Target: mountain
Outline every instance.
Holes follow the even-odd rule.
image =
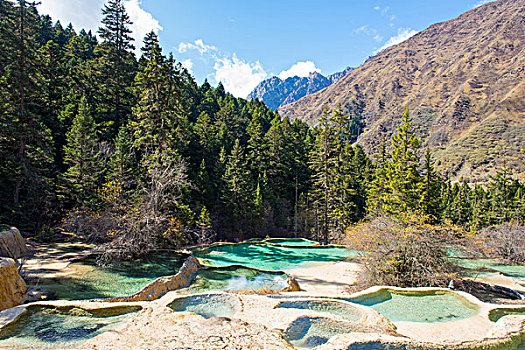
[[[278,77],[273,77],[262,82],[248,95],[247,99],[252,100],[257,98],[263,101],[269,108],[276,109],[279,107],[296,101],[305,96],[316,92],[334,83],[347,74],[353,68],[347,67],[344,71],[332,74],[326,77],[317,72],[310,73],[308,77],[290,77],[283,80]]]
[[[315,124],[325,105],[333,108],[340,102],[344,108],[354,100],[359,99],[365,103],[363,117],[366,127],[358,141],[369,154],[373,154],[384,136],[389,137],[396,127],[405,108],[409,106],[418,133],[422,140],[423,147],[431,147],[438,169],[447,172],[455,179],[463,178],[484,179],[493,172],[495,164],[503,158],[525,177],[525,0],[501,0],[481,6],[463,14],[455,19],[433,25],[402,43],[388,48],[371,58],[338,81],[325,89],[277,109],[281,115]]]

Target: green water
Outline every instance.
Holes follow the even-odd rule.
[[[519,280],[525,284],[525,265],[519,265],[515,264],[513,265],[501,264],[498,260],[494,259],[454,259],[454,262],[459,266],[466,268],[476,270],[474,269],[487,268],[502,273],[503,275],[515,278]],[[484,271],[480,273],[473,271],[470,275],[484,275],[492,273]]]
[[[122,308],[109,311],[109,315],[107,316],[76,308],[64,308],[58,309],[51,307],[47,307],[34,306],[28,308],[28,312],[12,324],[0,330],[0,348],[11,348],[52,349],[75,348],[81,342],[94,337],[112,328],[118,324],[124,322],[129,316],[130,312],[138,311],[138,308]]]
[[[167,306],[177,312],[189,312],[198,314],[204,317],[225,317],[232,318],[236,313],[242,309],[241,302],[237,296],[230,294],[205,294],[201,295],[195,295],[176,299]]]
[[[85,259],[81,262],[70,264],[70,268],[75,272],[71,275],[38,282],[37,286],[50,293],[50,299],[74,300],[95,299],[129,295],[138,292],[149,283],[159,277],[177,274],[187,256],[172,254],[161,254],[132,261],[125,261],[118,265],[103,267],[97,266],[95,258]]]
[[[422,295],[408,294],[383,290],[379,292],[354,298],[345,298],[344,300],[370,307],[383,315],[393,322],[404,322],[438,323],[468,318],[479,314],[479,307],[460,296],[453,293],[428,292]]]
[[[333,246],[292,247],[280,246],[271,244],[255,243],[251,243],[230,244],[213,246],[203,250],[194,251],[194,255],[202,261],[205,265],[214,266],[222,266],[241,265],[253,268],[270,271],[284,271],[298,267],[302,267],[320,262],[324,262],[340,260],[357,255],[356,253],[346,248]]]
[[[284,301],[279,303],[275,308],[284,308],[303,309],[315,311],[320,312],[330,313],[336,315],[344,317],[352,321],[359,321],[362,317],[362,313],[355,307],[346,303],[338,301],[332,300],[293,300],[291,301]]]
[[[302,238],[268,238],[270,239],[265,239],[264,242],[274,244],[293,246],[304,246],[317,245],[320,243]]]
[[[217,268],[203,269],[199,270],[195,279],[189,287],[179,290],[179,294],[188,294],[215,291],[251,291],[259,289],[263,289],[280,290],[287,287],[287,275],[282,273],[262,272],[255,270],[242,267],[226,267],[222,268]]]

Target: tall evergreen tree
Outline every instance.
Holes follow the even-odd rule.
[[[411,211],[419,209],[423,183],[419,170],[420,162],[419,148],[420,140],[415,136],[412,119],[407,108],[403,115],[401,123],[397,129],[397,133],[392,136],[392,144],[391,159],[387,168],[387,184],[390,195],[385,204],[386,211],[392,213],[399,213]]]
[[[427,148],[425,155],[423,167],[423,191],[421,197],[421,209],[424,214],[429,217],[430,220],[434,222],[438,220],[441,214],[441,200],[440,196],[441,192],[441,184],[439,176],[435,171],[432,162],[432,158],[430,150]]]
[[[121,124],[125,123],[130,114],[133,103],[132,84],[134,78],[136,63],[132,51],[135,47],[132,43],[134,39],[130,35],[132,31],[128,28],[132,23],[129,18],[122,0],[109,0],[102,10],[103,17],[102,24],[98,32],[104,43],[97,47],[96,53],[98,58],[94,66],[95,71],[102,88],[97,95],[97,109],[101,119],[105,121],[104,130],[104,137],[109,138],[117,132]]]
[[[64,150],[65,156],[65,161],[68,166],[67,170],[63,176],[66,183],[66,190],[70,196],[74,199],[76,205],[80,207],[91,207],[96,201],[96,190],[99,185],[102,178],[98,140],[95,124],[90,107],[85,97],[83,97],[80,102],[77,114],[70,129],[66,135],[67,143]]]
[[[336,140],[332,128],[333,121],[331,111],[325,109],[320,120],[319,132],[317,136],[315,147],[311,155],[311,167],[313,174],[313,179],[314,195],[316,206],[319,210],[318,221],[319,231],[317,232],[324,244],[328,244],[329,234],[332,224],[334,184],[333,173],[333,164]]]
[[[155,42],[150,45],[150,51],[147,55],[152,58],[145,62],[145,68],[138,73],[135,81],[136,91],[139,98],[136,106],[133,110],[134,116],[131,126],[134,131],[134,145],[143,157],[158,151],[165,152],[177,151],[181,153],[188,140],[188,128],[187,121],[182,113],[181,99],[181,86],[183,82],[180,65],[176,65],[173,57],[166,58],[162,53],[159,43]]]
[[[243,150],[238,139],[237,139],[230,155],[228,158],[223,178],[225,185],[222,198],[228,215],[234,220],[228,225],[233,232],[241,235],[250,230],[248,224],[252,217],[254,200],[254,190],[253,185],[250,180],[250,173]]]

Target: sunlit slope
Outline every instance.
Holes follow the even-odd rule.
[[[462,176],[483,179],[494,168],[495,160],[505,153],[517,169],[525,160],[525,10],[525,0],[501,0],[474,9],[453,20],[433,25],[404,42],[389,48],[373,57],[339,81],[325,89],[279,109],[280,115],[301,119],[315,125],[325,106],[336,107],[339,102],[344,106],[360,95],[366,104],[364,117],[367,127],[358,140],[368,153],[374,153],[382,138],[380,134],[390,135],[399,121],[402,113],[407,106],[411,109],[418,132],[423,141],[423,146],[430,146],[435,152],[440,170],[449,170],[452,176],[457,178]],[[521,166],[520,172],[525,175],[525,169]]]

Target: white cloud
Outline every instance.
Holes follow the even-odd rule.
[[[373,28],[370,28],[367,24],[362,26],[354,29],[353,32],[354,34],[358,34],[362,33],[368,36],[372,36],[376,42],[380,43],[383,39],[383,37],[379,34],[377,30]]]
[[[193,70],[192,72],[193,65],[193,61],[190,59],[186,59],[181,61],[182,66],[187,69],[189,73],[193,75]]]
[[[138,0],[128,0],[124,1],[124,5],[132,23],[131,28],[132,32],[133,30],[132,36],[135,40],[136,52],[138,54],[143,43],[143,40],[146,34],[152,31],[158,34],[158,32],[163,30],[163,28],[160,24],[158,20],[154,18],[152,14],[144,10],[140,7],[142,2]]]
[[[481,0],[477,2],[473,7],[473,8],[477,8],[478,7],[494,1],[496,0]]]
[[[214,65],[215,75],[216,82],[222,82],[226,91],[231,92],[234,96],[245,98],[261,81],[267,77],[267,74],[262,66],[260,62],[253,63],[249,63],[237,57],[235,53],[231,58],[220,58],[216,57],[216,61]]]
[[[321,73],[321,70],[315,66],[315,63],[311,61],[305,61],[301,62],[297,62],[289,69],[281,72],[278,76],[280,79],[284,80],[287,78],[296,76],[303,77],[307,77],[310,73],[315,72]]]
[[[368,26],[369,25],[364,25],[360,27],[354,29],[353,32],[354,33],[358,34],[359,33],[363,33],[368,34],[369,31]]]
[[[382,47],[378,49],[375,53],[377,53],[389,47],[400,43],[406,40],[416,34],[418,32],[409,28],[400,28],[398,29],[398,33],[397,35],[390,38],[388,40]]]
[[[100,26],[102,18],[102,10],[106,0],[40,0],[39,12],[43,14],[49,14],[55,21],[59,19],[64,27],[71,22],[77,32],[82,29],[91,30],[94,35]],[[159,23],[152,15],[141,8],[142,1],[138,0],[125,0],[124,5],[132,23],[131,28],[132,36],[135,40],[135,45],[138,53],[145,35],[152,30],[157,33],[163,28]]]
[[[217,47],[210,45],[204,44],[203,40],[202,39],[198,39],[191,43],[185,43],[181,42],[176,50],[180,53],[184,53],[188,51],[189,50],[198,50],[201,55],[209,51],[217,51]]]
[[[91,30],[95,34],[99,26],[102,16],[101,10],[106,0],[40,0],[41,3],[38,7],[40,13],[44,14],[48,14],[52,17],[54,21],[60,20],[63,26],[65,26],[71,22],[77,32],[81,29]]]
[[[382,8],[380,6],[376,6],[375,5],[374,10],[378,11]]]

